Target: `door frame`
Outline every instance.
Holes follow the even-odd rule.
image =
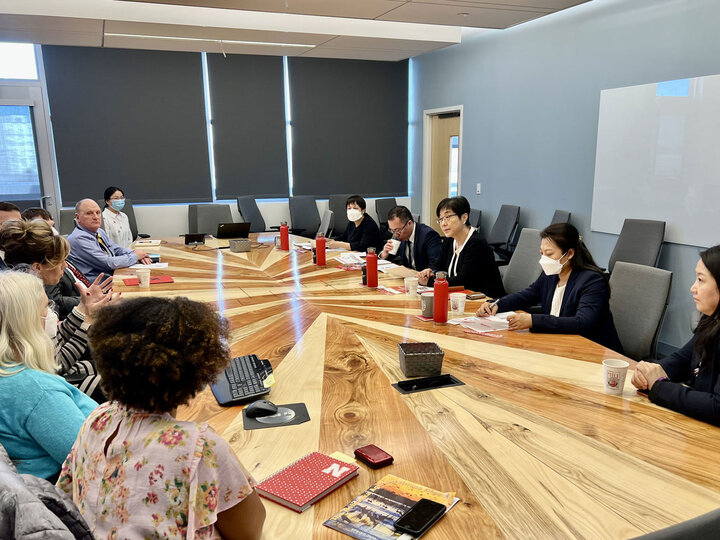
[[[430,208],[431,161],[432,125],[432,117],[453,112],[460,112],[460,127],[458,147],[458,180],[457,187],[458,195],[461,194],[463,133],[463,105],[456,105],[446,107],[423,110],[423,155],[422,178],[422,210],[421,219],[427,220],[431,218],[433,209]]]

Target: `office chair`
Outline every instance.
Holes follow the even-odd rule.
[[[610,278],[610,288],[612,292],[609,303],[618,335],[623,346],[625,355],[637,360],[655,358],[657,343],[668,302],[672,279],[672,272],[644,265],[618,261]]]
[[[333,218],[334,222],[333,227],[333,236],[339,236],[344,234],[349,223],[347,216],[346,201],[350,195],[344,194],[329,195],[329,208],[333,213]]]
[[[522,290],[526,288],[536,280],[542,271],[538,261],[541,241],[539,229],[523,228],[520,233],[518,242],[503,276],[503,285],[507,294],[511,294]]]
[[[213,235],[217,234],[217,228],[220,223],[233,223],[231,210],[227,204],[194,204],[188,206],[188,221],[190,233],[203,233]]]
[[[255,196],[242,196],[237,198],[237,204],[240,214],[245,222],[251,222],[250,231],[251,233],[267,232],[266,224],[258,207]]]
[[[420,214],[418,213],[412,213],[414,223],[421,223],[420,218]]]
[[[481,226],[481,222],[482,212],[481,210],[471,208],[469,215],[469,224],[479,230]]]
[[[562,210],[555,210],[554,214],[551,221],[551,224],[562,223],[569,223],[570,221],[571,212]]]
[[[59,216],[59,222],[57,228],[61,235],[66,236],[70,234],[74,229],[76,224],[75,219],[75,209],[60,209]]]
[[[512,205],[502,205],[498,215],[487,239],[488,244],[493,248],[496,254],[501,259],[497,261],[498,266],[508,264],[512,254],[512,243],[518,226],[520,207]]]
[[[289,209],[291,218],[293,234],[301,234],[307,237],[314,238],[316,235],[321,223],[320,215],[317,206],[315,197],[309,196],[294,196],[289,198]]]
[[[389,211],[397,205],[396,198],[392,197],[393,198],[385,198],[375,199],[375,206],[376,212],[378,219],[378,223],[380,226],[384,225],[387,229],[388,221],[388,215]]]
[[[322,233],[327,239],[333,231],[333,215],[334,213],[330,210],[325,210],[322,217],[318,231],[318,233]]]
[[[608,264],[608,271],[612,273],[616,262],[620,261],[640,264],[653,267],[657,266],[664,238],[665,222],[661,221],[640,219],[625,219],[623,226]]]

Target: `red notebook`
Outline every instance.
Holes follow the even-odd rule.
[[[175,282],[172,277],[168,275],[162,275],[158,276],[150,276],[150,284],[173,283]],[[135,286],[139,285],[138,278],[127,278],[122,280],[126,286]]]
[[[313,504],[345,483],[358,475],[358,466],[335,459],[318,452],[313,452],[275,473],[264,480],[255,488],[262,497],[266,498],[300,513],[306,510]]]

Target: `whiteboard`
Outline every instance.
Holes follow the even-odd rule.
[[[591,230],[619,234],[625,217],[667,221],[665,241],[698,246],[710,246],[720,243],[720,75],[702,77],[605,90],[601,91],[591,224]]]

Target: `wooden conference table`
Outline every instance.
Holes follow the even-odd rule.
[[[353,453],[353,449],[373,442],[396,457],[393,465],[376,471],[361,465],[359,476],[300,515],[267,500],[264,539],[348,538],[321,523],[372,484],[388,473],[443,491],[454,491],[461,501],[426,535],[427,539],[526,538],[627,538],[674,524],[720,507],[720,429],[659,408],[633,391],[628,379],[623,397],[603,394],[601,359],[618,355],[579,336],[503,332],[490,336],[471,334],[454,325],[437,326],[417,319],[420,300],[371,290],[360,285],[360,272],[341,270],[330,252],[326,269],[312,265],[311,252],[283,252],[272,247],[274,234],[258,237],[268,245],[242,254],[208,249],[228,242],[211,240],[197,252],[183,245],[181,239],[169,239],[159,250],[168,268],[154,272],[173,276],[174,284],[153,285],[146,291],[124,286],[121,279],[133,270],[116,271],[116,288],[129,298],[136,295],[180,296],[211,303],[232,322],[232,350],[237,355],[254,353],[271,361],[277,381],[268,398],[277,404],[305,402],[312,421],[295,426],[249,431],[243,429],[241,407],[220,408],[208,387],[178,414],[181,419],[209,422],[228,442],[258,481],[311,451]],[[405,378],[398,365],[398,341],[435,341],[445,352],[443,371],[461,379],[466,385],[401,396],[390,384]],[[401,278],[380,274],[380,284],[402,285]],[[468,315],[481,304],[468,301]]]

